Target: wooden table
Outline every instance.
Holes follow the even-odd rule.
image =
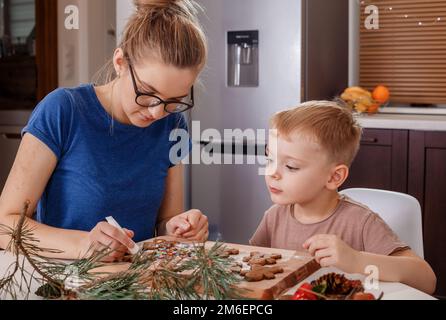
[[[380,290],[370,291],[371,292],[378,296],[381,291],[384,292],[383,300],[435,300],[435,298],[415,289],[401,283],[397,283],[379,282]],[[0,278],[3,278],[8,268],[14,260],[14,256],[11,253],[0,251]],[[304,280],[300,283],[310,282],[324,274],[332,272],[343,273],[343,272],[334,268],[324,268],[320,269]],[[35,292],[41,284],[34,282],[31,287],[31,293],[28,298],[31,300],[40,300],[42,299],[35,294]],[[363,280],[366,278],[362,275],[345,275],[350,279],[358,279]],[[284,294],[293,294],[300,285],[299,284],[289,290]],[[31,266],[25,264],[25,268],[29,271],[32,270]],[[24,296],[19,296],[20,299],[24,299]]]

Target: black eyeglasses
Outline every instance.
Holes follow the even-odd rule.
[[[165,112],[172,114],[176,114],[186,112],[194,107],[194,88],[192,87],[191,91],[190,100],[190,104],[184,101],[172,100],[164,100],[157,96],[152,94],[143,93],[139,91],[136,83],[136,79],[134,71],[130,61],[128,61],[131,75],[136,96],[135,101],[139,106],[148,108],[152,108],[164,105]]]

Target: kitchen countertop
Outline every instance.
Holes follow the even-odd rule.
[[[364,114],[358,115],[358,121],[364,128],[375,129],[394,129],[409,130],[432,131],[446,131],[446,115],[418,114],[404,114],[382,113],[372,114],[374,115]]]
[[[32,113],[32,110],[0,110],[0,126],[17,126],[22,127],[26,125]]]

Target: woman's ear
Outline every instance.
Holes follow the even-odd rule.
[[[124,70],[125,72],[126,63],[123,50],[121,48],[117,48],[114,53],[113,59],[113,63],[115,71],[117,75],[123,74]]]
[[[345,165],[339,165],[332,169],[331,175],[328,182],[327,181],[326,187],[330,190],[335,190],[339,189],[348,177],[349,173],[349,168]]]

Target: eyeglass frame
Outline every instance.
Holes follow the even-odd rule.
[[[195,105],[194,100],[194,87],[191,88],[191,103],[182,102],[177,100],[164,100],[157,96],[153,94],[143,93],[138,89],[136,81],[136,74],[134,71],[132,64],[128,58],[127,59],[131,76],[136,96],[135,99],[135,103],[142,107],[149,108],[154,108],[164,104],[164,109],[166,113],[173,114],[178,114],[186,112],[194,108]],[[140,96],[145,96],[155,98],[160,101],[159,104],[152,106],[144,106],[137,102]],[[185,110],[179,112],[171,112],[166,108],[170,104],[182,104],[189,107]]]

